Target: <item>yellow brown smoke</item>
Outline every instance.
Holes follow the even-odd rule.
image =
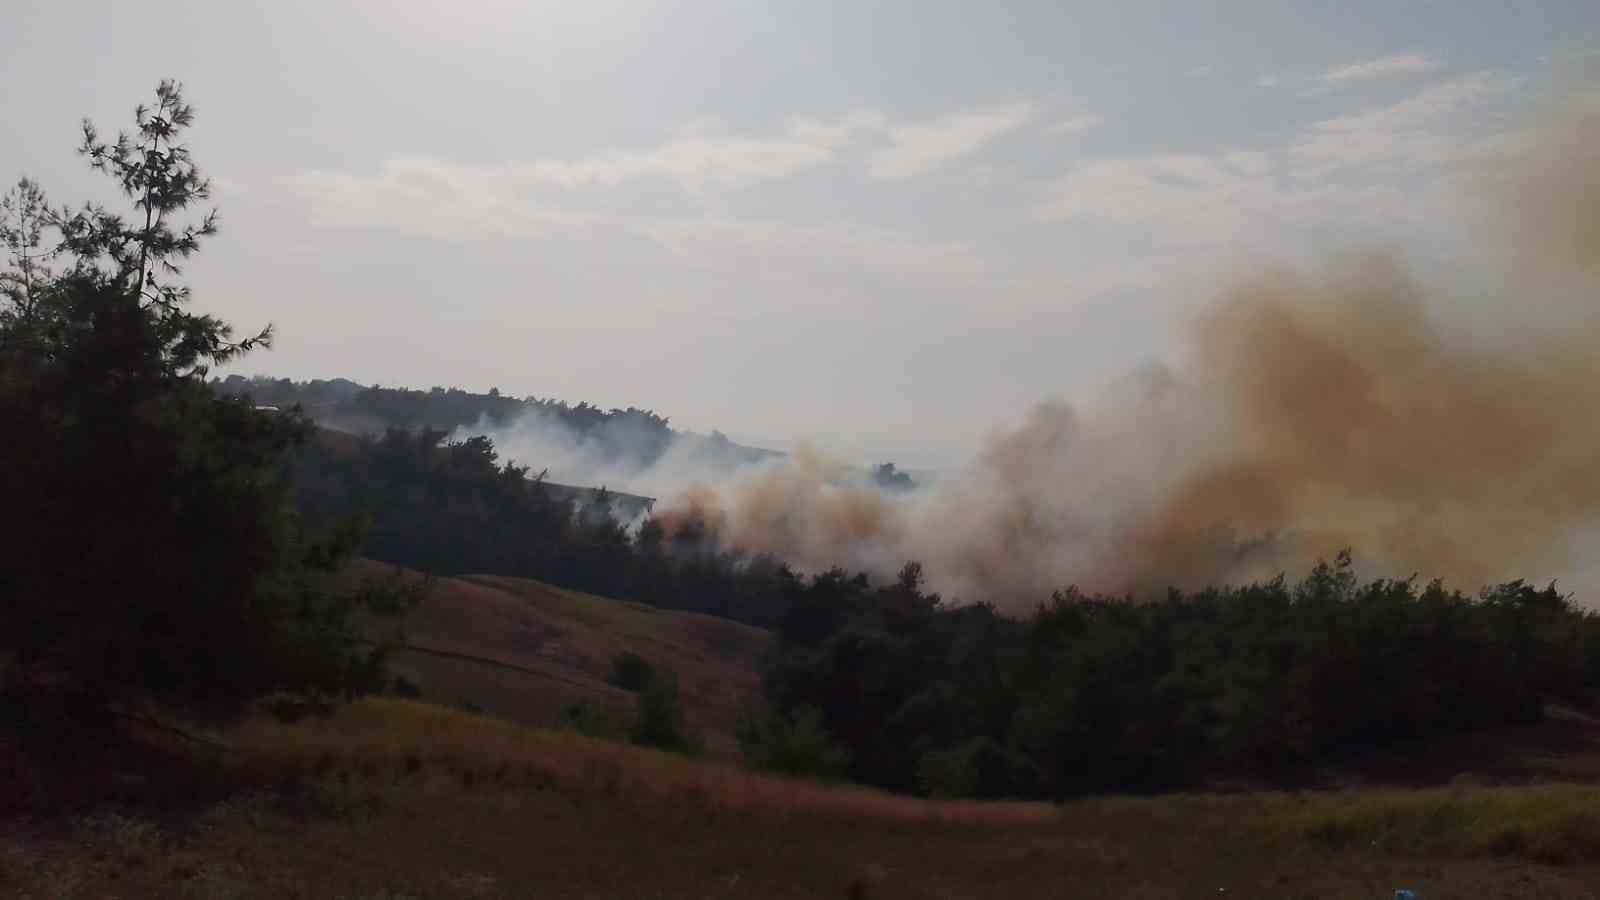
[[[886,498],[811,454],[729,485],[698,489],[667,508],[667,524],[698,516],[726,546],[772,553],[812,570],[835,564],[887,573],[909,558],[923,561],[936,586],[965,598],[1031,604],[1069,583],[1116,593],[1271,576],[1350,546],[1369,572],[1443,577],[1459,586],[1567,570],[1576,564],[1572,537],[1600,521],[1600,150],[1600,104],[1591,97],[1571,101],[1516,137],[1473,182],[1475,193],[1494,200],[1483,255],[1506,261],[1505,325],[1494,334],[1451,328],[1452,300],[1427,294],[1393,252],[1337,256],[1317,272],[1267,271],[1234,284],[1198,319],[1182,366],[1141,373],[1134,396],[1090,417],[1061,404],[1043,404],[960,474],[907,498]],[[1516,311],[1525,308],[1544,325],[1518,332]]]

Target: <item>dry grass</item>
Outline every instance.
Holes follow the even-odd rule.
[[[1546,785],[1496,788],[1468,787],[1407,792],[1394,791],[1350,792],[1324,797],[1299,809],[1271,806],[1263,818],[1278,836],[1287,841],[1320,843],[1331,848],[1372,847],[1384,852],[1415,856],[1448,856],[1459,857],[1514,856],[1558,863],[1600,861],[1600,787],[1589,785]]]
[[[731,761],[739,757],[733,731],[741,708],[759,693],[758,660],[771,641],[768,632],[709,616],[672,611],[565,590],[532,580],[490,576],[436,579],[423,603],[400,623],[409,642],[421,646],[506,663],[531,671],[519,671],[403,650],[395,653],[390,668],[421,687],[426,699],[471,706],[528,725],[550,725],[567,705],[581,703],[631,714],[634,696],[605,683],[614,656],[627,650],[678,676],[690,728],[703,736],[709,756]],[[343,574],[350,579],[387,574],[391,568],[362,559]]]
[[[1057,808],[1046,804],[933,801],[856,787],[827,786],[813,782],[764,776],[717,762],[698,762],[676,755],[560,731],[538,730],[424,703],[390,699],[370,699],[348,706],[331,719],[291,726],[258,721],[242,730],[235,739],[249,748],[250,765],[288,773],[345,771],[402,776],[425,769],[448,773],[465,785],[485,784],[548,787],[581,794],[624,798],[631,802],[697,809],[709,814],[745,814],[787,818],[798,814],[913,824],[944,823],[1019,826],[1054,821]]]
[[[1600,897],[1600,852],[1592,825],[1600,789],[1574,786],[1090,799],[1060,807],[939,803],[752,775],[728,768],[411,702],[374,699],[353,705],[330,720],[295,724],[254,722],[229,735],[236,748],[230,766],[242,783],[258,785],[178,816],[124,808],[0,832],[0,895],[9,897],[412,898],[790,897],[794,898],[1167,897],[1385,898],[1405,886],[1427,897]]]

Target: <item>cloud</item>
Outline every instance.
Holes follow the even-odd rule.
[[[1256,81],[1256,86],[1264,88],[1271,88],[1280,85],[1280,80],[1278,76],[1270,74],[1266,74],[1259,77]]]
[[[930,273],[946,276],[978,273],[982,262],[970,246],[959,242],[923,240],[886,229],[840,223],[798,224],[762,219],[746,220],[709,217],[696,219],[653,218],[635,213],[589,211],[548,204],[526,190],[526,178],[516,174],[517,167],[466,167],[425,158],[402,158],[385,161],[374,176],[355,176],[336,173],[310,173],[280,179],[280,184],[306,200],[311,221],[321,226],[387,228],[442,240],[539,237],[555,230],[589,228],[645,238],[689,265],[718,266],[733,261],[758,260],[761,265],[803,264],[898,273]]]
[[[1274,147],[1080,161],[1043,189],[1034,211],[1043,221],[1086,221],[1142,229],[1164,245],[1226,245],[1278,239],[1285,228],[1359,224],[1363,227],[1416,224],[1423,214],[1415,188],[1396,182],[1396,174],[1429,170],[1462,160],[1477,146],[1456,127],[1460,116],[1506,90],[1515,82],[1488,72],[1431,85],[1404,101],[1314,123],[1286,142]]]
[[[550,229],[604,224],[606,216],[532,199],[527,184],[507,167],[469,166],[423,157],[403,157],[386,160],[370,175],[316,171],[281,177],[278,185],[304,204],[310,221],[321,226],[395,228],[435,238],[452,239],[487,236],[533,237]]]
[[[307,204],[314,222],[344,226],[388,226],[413,219],[411,230],[438,235],[470,231],[512,234],[538,233],[549,227],[593,224],[603,216],[574,209],[572,196],[613,191],[638,182],[664,181],[696,197],[714,189],[739,189],[841,163],[848,152],[887,139],[889,144],[867,155],[868,173],[876,178],[902,178],[922,174],[974,152],[997,137],[1023,125],[1034,113],[1033,103],[1020,103],[952,114],[924,124],[894,125],[883,114],[863,110],[831,118],[793,118],[772,134],[737,134],[713,118],[690,121],[653,147],[603,150],[576,158],[539,158],[486,163],[465,163],[424,156],[396,156],[382,161],[371,173],[311,171],[280,177],[276,183]],[[1091,127],[1099,118],[1084,115],[1059,124],[1062,131]]]
[[[1193,78],[1203,77],[1212,74],[1214,70],[1213,66],[1208,64],[1196,66],[1188,70],[1184,73],[1186,77]]]
[[[1397,55],[1335,67],[1326,71],[1319,76],[1320,81],[1330,83],[1371,80],[1427,72],[1439,68],[1440,63],[1427,56],[1413,53]]]
[[[673,181],[693,193],[711,186],[739,187],[762,181],[786,178],[806,169],[830,164],[863,128],[881,127],[881,117],[871,113],[860,113],[830,121],[802,119],[793,121],[782,135],[758,137],[721,134],[687,134],[642,151],[613,152],[576,160],[537,160],[507,165],[505,173],[516,179],[534,183],[548,184],[571,190],[615,187],[626,182],[653,177]]]
[[[1457,154],[1462,143],[1441,127],[1447,119],[1509,90],[1516,82],[1496,73],[1482,72],[1431,85],[1412,97],[1398,103],[1320,121],[1303,134],[1288,149],[1297,177],[1323,177],[1337,170],[1361,167],[1444,163]]]
[[[1103,117],[1095,114],[1081,114],[1064,119],[1048,127],[1046,133],[1053,136],[1063,136],[1075,134],[1092,129],[1104,123]]]
[[[1035,104],[1025,102],[953,114],[926,123],[894,127],[888,130],[892,145],[872,153],[868,158],[867,171],[871,177],[882,179],[901,179],[924,175],[944,165],[971,154],[997,138],[1022,126],[1035,115]]]
[[[539,159],[483,164],[461,163],[425,157],[397,157],[384,161],[377,172],[367,176],[316,171],[282,178],[284,185],[311,195],[330,190],[348,197],[359,193],[415,195],[453,191],[466,196],[512,196],[536,190],[583,191],[607,190],[645,179],[667,180],[694,194],[712,187],[738,187],[790,177],[803,171],[831,164],[863,132],[885,128],[882,116],[869,112],[859,112],[829,120],[795,118],[777,135],[755,136],[717,133],[715,122],[692,122],[676,136],[653,147],[631,150],[611,150],[576,159]]]

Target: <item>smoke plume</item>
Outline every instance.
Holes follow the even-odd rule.
[[[1392,250],[1336,256],[1316,271],[1267,270],[1229,285],[1195,322],[1181,363],[1138,370],[1093,410],[1043,403],[961,471],[904,497],[881,494],[859,475],[809,452],[665,493],[657,513],[669,531],[693,520],[729,548],[772,553],[810,570],[836,565],[888,574],[906,560],[922,560],[935,587],[963,599],[1032,604],[1067,584],[1116,593],[1268,577],[1351,547],[1369,574],[1437,576],[1464,588],[1494,580],[1569,572],[1581,564],[1576,537],[1600,519],[1600,202],[1600,105],[1590,98],[1572,101],[1496,149],[1494,162],[1469,179],[1469,193],[1495,212],[1474,246],[1506,286],[1495,330],[1458,327],[1453,298],[1431,295]]]

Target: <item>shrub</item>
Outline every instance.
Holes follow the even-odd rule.
[[[795,776],[830,779],[842,777],[849,767],[850,754],[831,740],[822,723],[821,712],[813,707],[805,707],[788,716],[778,711],[748,711],[739,724],[737,736],[743,753],[748,763],[755,768]]]
[[[700,752],[700,743],[686,731],[677,681],[670,673],[662,673],[637,695],[636,715],[630,738],[634,744],[695,755]]]
[[[953,747],[925,752],[918,761],[917,782],[924,792],[935,797],[992,799],[1028,795],[1034,788],[1031,764],[1022,756],[1006,749],[989,737],[974,737]]]
[[[613,660],[610,674],[607,679],[608,683],[627,691],[638,693],[648,690],[657,681],[657,674],[653,665],[638,654],[630,651],[618,654]]]

